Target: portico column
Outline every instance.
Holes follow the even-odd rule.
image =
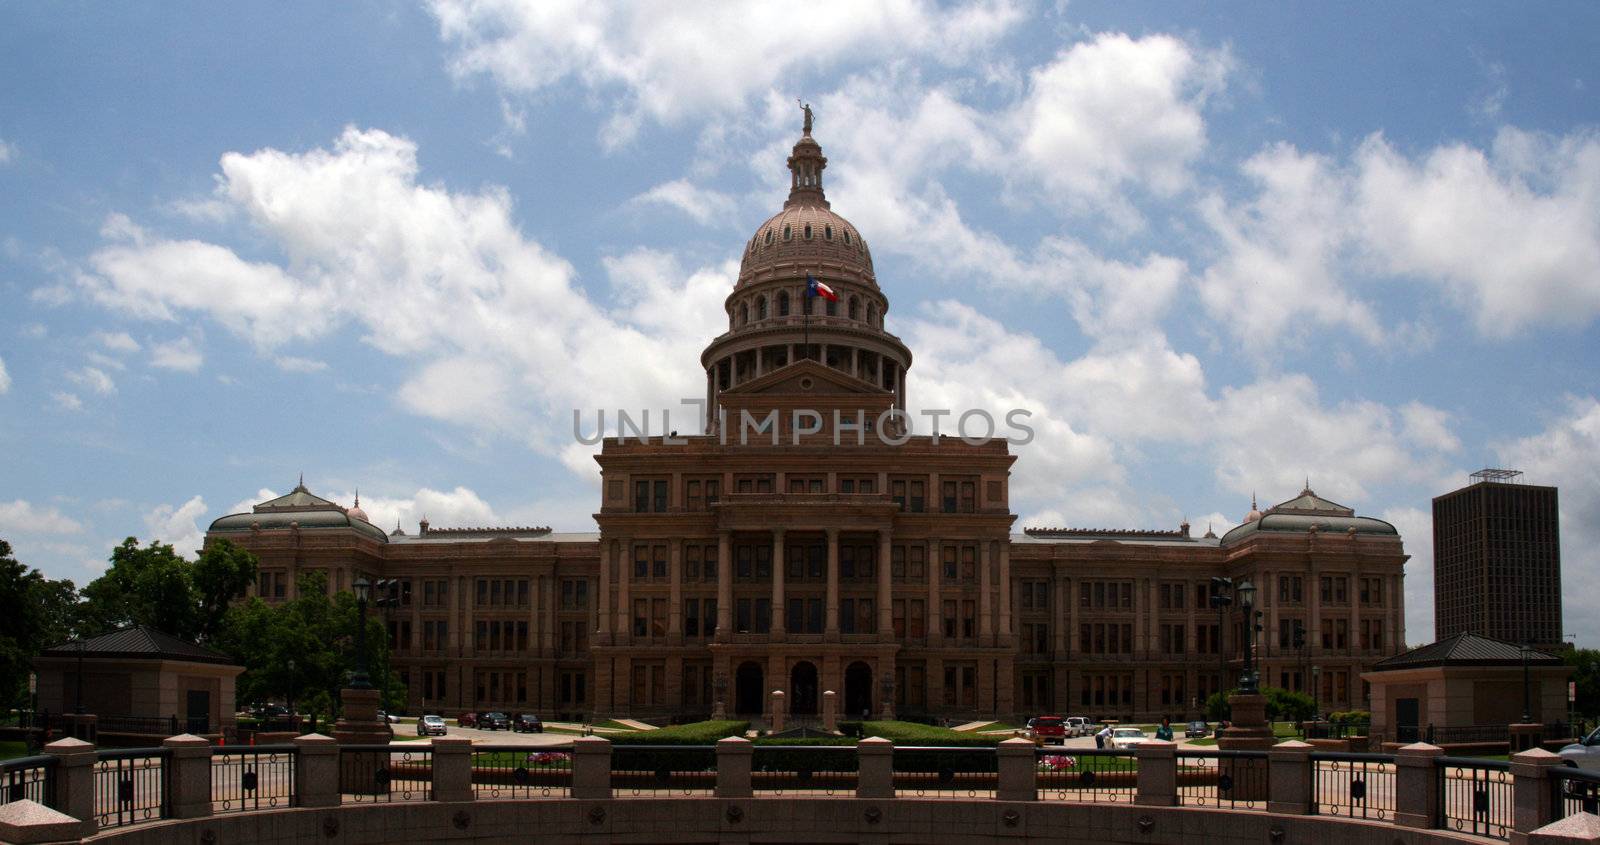
[[[943,612],[940,600],[940,580],[942,573],[942,562],[940,540],[932,539],[927,541],[928,553],[928,597],[927,619],[930,623],[928,630],[929,645],[942,643],[943,637]]]
[[[617,622],[614,639],[618,643],[630,643],[632,633],[630,588],[633,553],[631,538],[624,537],[619,539]]]
[[[682,634],[681,624],[682,612],[682,539],[672,539],[669,545],[669,610],[668,631],[669,643],[675,645],[681,644]]]
[[[1000,621],[999,625],[1001,637],[1008,640],[1015,633],[1013,624],[1012,613],[1013,587],[1011,581],[1011,576],[1009,554],[1009,542],[999,546],[999,587],[1000,591],[999,602]]]
[[[785,617],[784,576],[785,567],[784,548],[784,530],[779,528],[772,531],[773,546],[772,551],[772,600],[770,634],[772,640],[781,641],[785,635]]]
[[[839,533],[837,528],[826,528],[827,558],[826,602],[825,635],[830,641],[837,641],[839,634]]]
[[[718,532],[718,605],[716,637],[717,641],[726,642],[731,638],[733,599],[732,591],[733,581],[733,564],[731,552],[731,531],[724,530]]]
[[[598,616],[596,634],[597,643],[603,645],[609,644],[611,628],[611,571],[618,556],[616,540],[610,540],[602,545],[601,563],[598,584]]]
[[[979,579],[980,583],[979,604],[979,627],[980,645],[993,646],[992,605],[993,586],[991,582],[993,573],[989,542],[983,539],[979,544]]]
[[[890,561],[892,556],[892,533],[886,529],[879,532],[879,548],[876,562],[878,617],[878,629],[881,639],[891,636],[893,632],[892,615],[892,586]]]

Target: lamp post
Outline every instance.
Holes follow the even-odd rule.
[[[1227,653],[1224,647],[1227,609],[1234,601],[1228,593],[1233,587],[1232,579],[1228,577],[1215,576],[1210,579],[1212,591],[1210,598],[1210,605],[1218,610],[1219,620],[1217,649],[1219,657],[1219,669],[1218,692],[1226,685],[1226,675]]]
[[[1320,699],[1320,679],[1321,669],[1320,665],[1311,665],[1310,672],[1314,702],[1314,717],[1321,722]]]
[[[1519,647],[1522,663],[1523,687],[1523,703],[1522,724],[1531,724],[1532,719],[1531,712],[1531,692],[1528,654],[1530,645],[1524,641]]]
[[[287,660],[288,677],[287,692],[287,700],[290,723],[298,728],[298,721],[294,701],[294,697],[296,686],[296,662],[292,657]]]
[[[77,644],[76,677],[76,692],[75,713],[79,715],[84,714],[83,697],[83,666],[85,647],[84,641],[80,638]]]
[[[358,606],[357,654],[356,667],[350,678],[349,688],[363,690],[372,688],[369,677],[366,638],[366,630],[367,608],[371,583],[363,576],[357,578],[353,583]]]
[[[1245,626],[1244,660],[1243,673],[1240,680],[1239,689],[1242,694],[1253,695],[1258,692],[1258,680],[1256,676],[1254,653],[1255,626],[1254,609],[1254,601],[1256,589],[1252,582],[1246,580],[1238,585],[1235,591],[1243,611]]]

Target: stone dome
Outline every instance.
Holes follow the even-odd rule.
[[[360,507],[359,493],[357,490],[353,507],[347,509],[346,514],[353,520],[360,520],[366,522],[370,522],[367,513]]]
[[[778,276],[802,276],[811,272],[822,278],[850,281],[876,287],[870,250],[854,225],[832,210],[823,190],[822,175],[827,163],[820,145],[811,137],[809,123],[787,162],[791,175],[791,191],[783,209],[759,226],[746,244],[735,289]]]

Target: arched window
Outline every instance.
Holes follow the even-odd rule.
[[[771,229],[767,229],[765,236],[765,245],[771,245],[773,240],[773,233]]]
[[[824,234],[825,240],[831,241],[833,238],[833,233],[830,225],[825,225],[824,230]]]
[[[783,238],[786,242],[792,240],[792,233],[790,225],[786,224],[783,230]]]
[[[849,299],[848,310],[848,316],[850,320],[855,321],[859,319],[859,300],[853,296]]]
[[[803,233],[803,237],[808,240],[812,238],[812,231],[811,226],[809,223],[804,226]]]
[[[766,319],[768,315],[768,308],[766,296],[758,296],[756,299],[756,317],[757,321]]]
[[[868,304],[868,323],[871,325],[876,327],[878,324],[878,314],[876,304]]]
[[[739,325],[743,326],[748,323],[749,317],[749,311],[747,303],[741,303],[739,307]]]
[[[847,246],[851,245],[852,240],[849,230],[843,230],[843,238],[844,242]]]
[[[788,291],[780,291],[776,296],[776,301],[777,315],[781,317],[790,315],[790,300]]]
[[[831,300],[826,300],[826,315],[831,317],[836,316],[838,312],[837,301],[829,299]]]

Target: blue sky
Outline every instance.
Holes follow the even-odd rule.
[[[88,581],[122,536],[157,537],[192,550],[208,521],[306,479],[313,490],[347,503],[356,492],[379,524],[544,524],[584,531],[597,501],[593,460],[569,435],[572,408],[662,408],[699,393],[698,352],[719,330],[743,241],[782,201],[801,97],[814,105],[830,200],[867,238],[891,306],[887,325],[913,348],[912,406],[1034,410],[1040,438],[1019,450],[1014,493],[1020,525],[1228,528],[1259,494],[1263,505],[1294,496],[1307,476],[1318,493],[1398,524],[1407,544],[1409,641],[1431,640],[1430,500],[1482,466],[1511,466],[1561,488],[1568,632],[1600,643],[1584,589],[1600,571],[1600,65],[1600,10],[1590,5],[1439,4],[861,3],[664,5],[442,0],[426,5],[279,3],[218,9],[210,4],[6,4],[0,11],[0,532],[49,575]]]

